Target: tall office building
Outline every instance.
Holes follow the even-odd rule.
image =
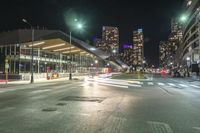
[[[102,33],[102,46],[106,48],[101,48],[104,49],[108,52],[112,52],[114,49],[117,53],[119,49],[119,31],[117,27],[103,26]]]
[[[172,19],[171,22],[171,33],[170,33],[167,41],[161,41],[159,46],[160,50],[159,48],[160,56],[160,67],[165,67],[170,66],[171,68],[172,64],[175,64],[176,54],[179,47],[182,41],[183,34],[182,33],[182,27],[181,23],[176,20],[177,19]]]
[[[185,0],[184,5],[184,10],[187,15],[188,16],[181,16],[183,17],[182,21],[183,25],[182,30],[183,28],[183,37],[182,42],[177,51],[176,56],[176,63],[179,65],[184,65],[189,67],[191,66],[193,72],[198,72],[198,64],[200,64],[200,23],[200,1],[198,0]],[[191,60],[186,60],[189,59]]]
[[[143,31],[142,29],[138,29],[138,30],[133,32],[133,49],[134,53],[133,51],[134,61],[134,65],[137,66],[141,66],[143,65],[144,55],[144,38]]]
[[[160,67],[165,67],[169,65],[171,62],[172,64],[173,59],[172,61],[171,57],[172,59],[171,54],[171,49],[169,41],[161,41],[159,45],[159,63]]]

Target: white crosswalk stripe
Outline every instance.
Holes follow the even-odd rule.
[[[198,88],[200,89],[200,86],[194,85],[190,85],[191,87]]]
[[[111,86],[114,87],[127,88],[128,88],[128,86],[118,85],[114,84],[102,83],[98,82],[99,85]]]
[[[166,84],[162,83],[158,83],[159,86],[164,86]]]
[[[187,87],[189,86],[182,84],[178,84],[182,87]]]
[[[6,91],[0,91],[0,93],[4,93]]]
[[[145,84],[143,82],[139,82],[140,86],[141,85]]]
[[[152,82],[148,82],[148,85],[154,85],[154,83]]]
[[[176,85],[172,83],[167,83],[171,86],[176,86]]]

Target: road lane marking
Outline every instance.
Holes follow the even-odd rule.
[[[195,129],[199,131],[200,131],[200,127],[193,127],[193,129]]]
[[[3,93],[7,91],[5,91],[0,91],[0,93]]]
[[[191,87],[198,88],[200,89],[200,86],[194,85],[190,85]]]
[[[111,81],[101,80],[97,80],[98,83],[103,83],[112,84],[119,85],[123,85],[127,86],[129,84],[125,82],[121,82]]]
[[[164,86],[165,84],[160,82],[156,84],[159,84],[157,85]]]
[[[152,82],[148,82],[148,85],[154,85],[154,83]]]
[[[135,87],[142,87],[142,85],[133,84],[129,84],[128,86]]]
[[[34,94],[39,93],[51,91],[51,89],[48,89],[44,90],[37,90],[30,92]]]
[[[150,126],[150,127],[153,132],[154,133],[173,133],[173,131],[170,126],[166,123],[161,122],[147,121],[147,122]]]
[[[128,86],[116,85],[112,84],[102,83],[98,82],[99,85],[103,85],[115,87],[124,88],[128,88]]]
[[[171,86],[176,86],[176,85],[172,83],[167,83]]]
[[[140,84],[140,81],[126,81],[126,82],[134,84]]]
[[[187,87],[189,86],[182,84],[178,84],[182,87]]]

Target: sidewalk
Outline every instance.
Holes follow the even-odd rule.
[[[28,80],[29,81],[24,81],[21,80],[17,81],[11,81],[6,84],[5,82],[0,82],[0,88],[7,88],[19,86],[26,85],[30,85],[30,81]],[[60,81],[69,81],[69,77],[64,77],[66,78],[60,78],[56,79],[48,80],[45,78],[40,79],[36,79],[34,80],[34,84],[45,83],[55,82]],[[84,80],[85,76],[75,76],[74,75],[73,80],[77,80],[81,81],[79,80]]]

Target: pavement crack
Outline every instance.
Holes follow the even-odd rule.
[[[160,86],[158,87],[165,92],[167,94],[171,96],[173,95],[173,93],[167,90],[167,89]]]

